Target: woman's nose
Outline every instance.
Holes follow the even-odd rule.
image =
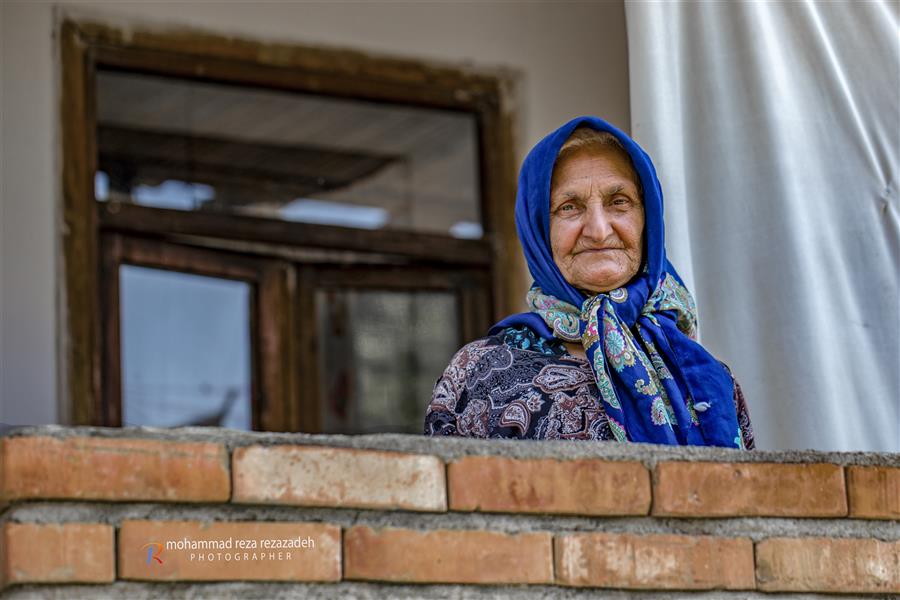
[[[583,225],[583,235],[598,240],[604,240],[609,237],[612,232],[612,228],[610,219],[604,208],[602,202],[589,203],[585,212],[585,221]]]

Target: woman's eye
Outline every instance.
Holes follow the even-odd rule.
[[[631,204],[631,200],[625,197],[616,197],[618,198],[614,198],[612,204],[616,206],[626,206]]]

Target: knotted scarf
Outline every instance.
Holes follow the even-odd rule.
[[[510,316],[493,326],[490,333],[515,325],[526,325],[544,337],[583,344],[614,436],[617,440],[676,445],[705,445],[743,447],[733,400],[734,384],[728,370],[696,341],[696,309],[691,296],[665,254],[662,192],[650,157],[623,132],[596,117],[578,117],[538,142],[526,158],[520,172],[516,208],[516,225],[534,283],[526,298],[531,312]],[[549,233],[550,185],[557,154],[572,132],[580,126],[614,134],[629,155],[642,184],[645,219],[643,268],[623,287],[588,297],[567,282],[553,261]]]

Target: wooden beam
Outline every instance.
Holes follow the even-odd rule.
[[[306,195],[342,188],[374,175],[403,157],[343,151],[306,145],[281,145],[254,143],[225,138],[195,136],[173,131],[151,131],[119,126],[101,125],[98,130],[99,168],[110,174],[112,188],[119,179],[132,180],[118,182],[128,187],[120,191],[129,192],[132,181],[174,179],[194,183],[203,183],[217,188],[217,198],[203,205],[206,210],[215,207],[222,211],[232,205],[259,202],[260,196],[275,197],[283,205]],[[246,195],[230,194],[228,187],[246,191]],[[273,188],[276,193],[265,193]]]
[[[66,327],[62,333],[66,378],[64,387],[68,412],[63,418],[76,425],[102,425],[102,341],[100,319],[100,295],[98,277],[98,237],[92,175],[95,171],[94,122],[94,85],[93,64],[88,46],[81,37],[78,27],[70,22],[64,22],[61,29],[61,44],[62,80],[60,106],[62,128],[63,266],[65,284],[64,297]]]
[[[104,203],[100,215],[101,225],[104,230],[146,234],[150,233],[177,234],[267,242],[319,248],[328,248],[397,255],[446,264],[489,265],[491,260],[491,244],[486,240],[459,239],[441,235],[383,230],[365,230],[223,214],[163,209],[116,203]]]

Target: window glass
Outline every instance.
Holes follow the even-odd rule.
[[[209,211],[363,229],[392,229],[443,234],[474,239],[482,237],[478,167],[478,135],[475,115],[468,113],[260,89],[101,69],[97,74],[97,118],[98,170],[95,180],[95,199],[187,211]]]
[[[422,432],[424,415],[435,383],[459,346],[459,320],[456,298],[454,292],[412,291],[363,291],[343,289],[319,290],[316,295],[316,312],[319,330],[319,349],[320,411],[324,433]]]
[[[122,264],[119,271],[120,277],[122,396],[122,425],[141,425],[165,427],[186,426],[220,426],[239,429],[251,429],[250,285],[242,282]]]

